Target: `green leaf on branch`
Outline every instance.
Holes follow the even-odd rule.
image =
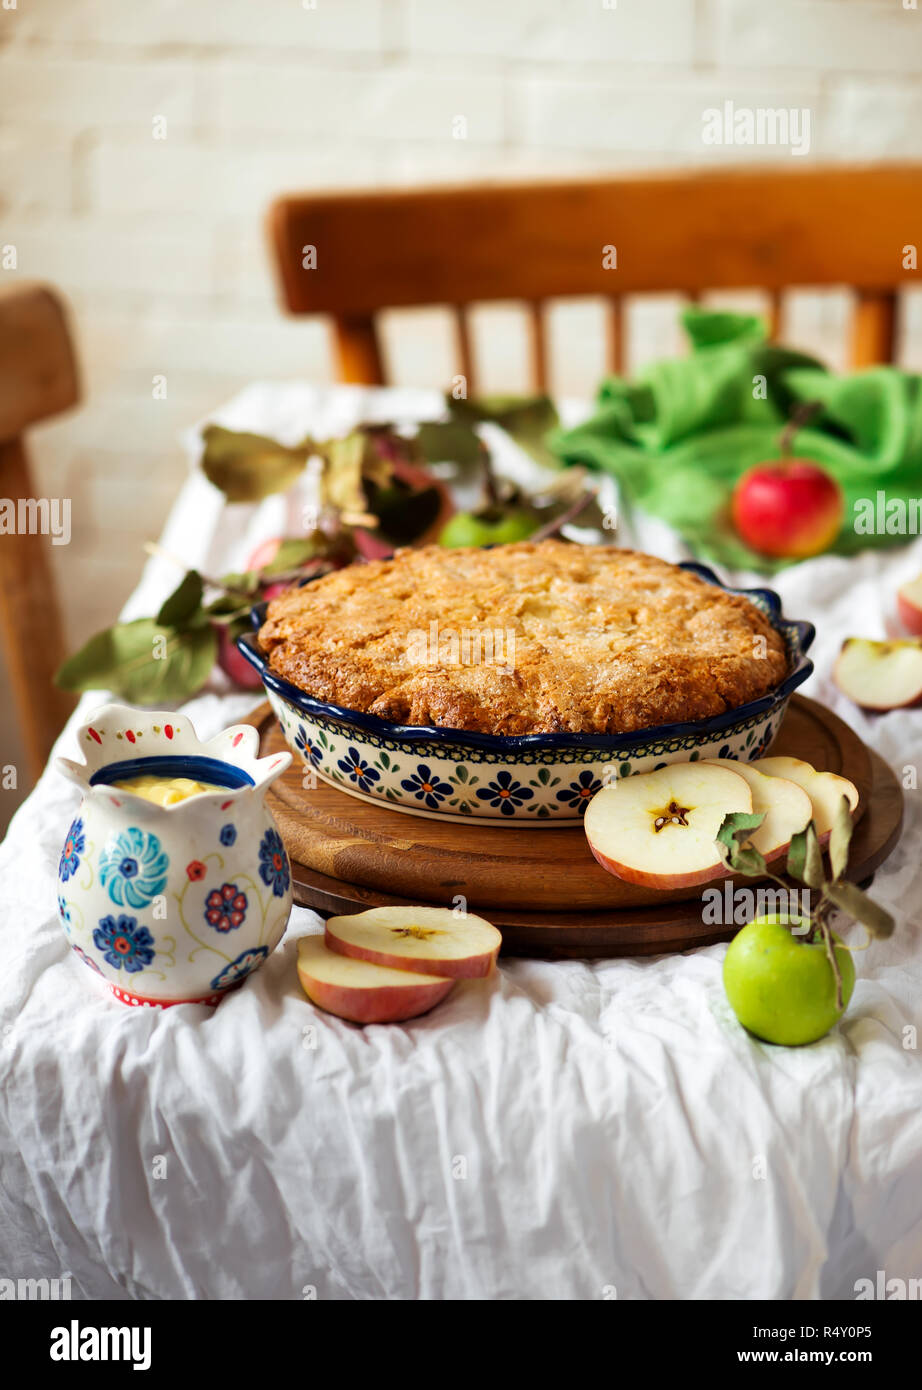
[[[749,877],[760,877],[766,874],[767,868],[764,858],[759,852],[746,843],[765,818],[764,813],[731,812],[724,817],[717,835],[717,843],[724,861],[733,871]]]
[[[224,605],[228,599],[237,602],[243,597],[255,595],[259,589],[260,577],[258,571],[254,570],[240,573],[236,572],[229,573],[219,577],[218,584],[225,592],[206,606],[208,612],[216,612],[225,611]]]
[[[509,396],[485,396],[467,400],[457,400],[448,392],[446,402],[452,420],[473,426],[478,423],[493,423],[500,427],[526,452],[541,465],[556,469],[560,467],[560,461],[547,447],[544,441],[549,432],[559,426],[559,418],[555,405],[548,395],[531,397]]]
[[[203,431],[204,448],[201,465],[206,477],[224,493],[229,502],[255,502],[275,493],[287,490],[303,472],[311,450],[308,443],[289,448],[268,437],[229,430],[217,425],[208,425]]]
[[[201,575],[195,570],[189,570],[176,589],[163,603],[157,615],[157,623],[170,627],[182,627],[201,609],[203,593],[203,583]]]
[[[366,459],[367,437],[363,431],[357,430],[342,438],[326,441],[320,448],[325,465],[321,480],[322,499],[325,504],[348,513],[363,513],[367,507],[363,482],[363,465]]]
[[[871,934],[877,937],[886,938],[893,933],[895,922],[891,914],[872,900],[856,885],[850,882],[839,882],[827,886],[826,897],[837,907],[864,925]]]
[[[256,597],[246,598],[239,594],[228,593],[221,595],[206,606],[205,610],[210,618],[224,625],[232,618],[248,615],[251,611]]]
[[[308,561],[324,554],[324,547],[314,536],[282,540],[271,562],[265,565],[260,572],[263,577],[268,577],[297,569]]]
[[[481,444],[479,437],[472,426],[456,421],[442,422],[425,422],[420,427],[415,441],[425,461],[429,463],[450,462],[458,464],[462,468],[479,465]]]
[[[183,628],[168,627],[155,618],[141,618],[129,623],[119,623],[95,635],[58,669],[55,684],[69,691],[107,690],[131,703],[153,705],[160,701],[173,702],[187,699],[204,685],[214,664],[217,653],[217,637],[208,620]]]
[[[844,795],[840,800],[835,814],[828,847],[830,864],[833,881],[837,881],[843,876],[848,860],[849,847],[854,827],[848,799]]]
[[[807,884],[811,888],[817,890],[823,889],[825,882],[824,868],[814,822],[811,820],[803,831],[799,832],[792,837],[787,857],[787,872],[792,876]]]

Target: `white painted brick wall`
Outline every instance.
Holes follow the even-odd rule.
[[[408,50],[420,54],[464,54],[517,61],[553,62],[690,64],[694,58],[695,5],[687,0],[621,0],[613,7],[600,0],[473,0],[460,4],[441,4],[426,0],[409,0],[406,33]]]
[[[813,116],[813,159],[919,158],[922,147],[922,13],[897,0],[462,0],[18,0],[15,9],[0,7],[0,245],[16,244],[19,274],[56,282],[71,301],[87,387],[82,413],[36,433],[36,459],[42,480],[73,492],[77,533],[71,549],[54,557],[69,594],[69,630],[76,641],[120,603],[141,565],[140,539],[156,533],[183,471],[177,432],[255,376],[331,378],[328,335],[323,324],[286,321],[277,311],[261,226],[268,200],[284,190],[612,172],[753,157],[789,158],[782,150],[719,150],[701,143],[701,111],[729,99],[750,106],[808,106]],[[569,394],[590,389],[602,361],[602,317],[597,306],[582,303],[552,308],[554,383]],[[445,377],[452,341],[438,312],[390,316],[387,339],[399,378],[438,386]],[[484,385],[517,390],[526,384],[521,315],[509,305],[479,311],[474,336],[483,349]],[[634,363],[678,348],[674,300],[663,299],[631,308]],[[802,341],[837,358],[842,316],[816,294],[793,304],[788,323]],[[922,307],[907,315],[907,359],[922,365]],[[168,401],[151,402],[150,377],[168,375]],[[467,117],[467,139],[452,138],[455,116]],[[166,117],[167,139],[154,140],[152,121]]]
[[[718,63],[739,66],[807,68],[827,73],[880,72],[918,74],[922,42],[919,11],[904,7],[901,0],[773,0],[770,4],[724,1],[719,8],[716,38],[716,54]]]
[[[522,143],[548,150],[593,149],[613,154],[641,152],[668,156],[670,163],[720,159],[740,163],[741,150],[704,144],[702,140],[703,114],[730,99],[737,106],[818,110],[822,96],[818,82],[782,85],[771,78],[746,82],[736,73],[728,77],[690,75],[676,78],[659,73],[642,77],[626,76],[615,85],[594,75],[565,81],[540,76],[512,84],[513,127]],[[745,150],[745,157],[779,159],[778,149],[767,146],[752,146]]]

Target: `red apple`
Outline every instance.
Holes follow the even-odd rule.
[[[237,647],[235,641],[229,634],[229,626],[225,623],[213,623],[218,636],[218,665],[233,682],[242,689],[255,690],[262,688],[262,680],[259,674],[243,656]]]
[[[412,545],[423,545],[434,541],[455,511],[451,494],[446,485],[424,468],[399,457],[392,457],[390,462],[393,478],[407,487],[416,490],[435,489],[439,496],[439,509],[435,518],[423,533],[413,538]],[[380,530],[359,527],[354,530],[355,546],[362,558],[371,561],[386,558],[393,554],[395,543],[384,536]]]
[[[394,553],[394,545],[371,530],[366,528],[356,528],[354,532],[354,538],[356,549],[361,557],[368,561],[372,561],[389,558]]]
[[[897,610],[900,621],[907,632],[915,636],[922,635],[922,575],[913,580],[899,587],[897,594]]]
[[[840,531],[844,514],[844,502],[839,484],[814,462],[798,457],[756,464],[739,479],[732,496],[732,518],[740,537],[755,551],[771,557],[802,558],[820,553],[832,544]]]
[[[285,538],[281,537],[272,537],[262,542],[254,549],[246,563],[245,571],[259,571],[271,564]]]
[[[256,547],[250,556],[244,568],[248,571],[260,571],[271,564],[285,538],[281,537],[273,537],[266,540]],[[269,583],[260,589],[260,598],[268,601],[284,591],[289,585],[290,581]]]

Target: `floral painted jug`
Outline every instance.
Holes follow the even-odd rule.
[[[291,763],[290,753],[260,758],[256,729],[242,724],[201,743],[188,717],[107,704],[77,731],[84,764],[58,758],[55,767],[82,789],[83,802],[67,833],[58,870],[58,911],[65,934],[79,958],[102,977],[119,1000],[132,1005],[163,1007],[178,1003],[216,1004],[268,958],[284,933],[292,901],[290,867],[279,832],[265,804],[266,789]],[[187,779],[213,788],[161,806],[117,784],[144,776]]]

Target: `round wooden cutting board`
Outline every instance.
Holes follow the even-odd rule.
[[[354,797],[318,779],[313,789],[302,786],[304,767],[297,759],[268,793],[267,803],[276,819],[291,858],[295,901],[327,915],[394,903],[452,905],[462,896],[471,910],[481,911],[503,931],[504,953],[552,956],[605,956],[662,953],[729,938],[739,928],[702,921],[701,889],[660,892],[625,883],[602,870],[590,853],[580,824],[538,830],[460,819],[453,823],[411,816]],[[902,791],[892,771],[846,724],[819,704],[795,694],[770,753],[805,758],[817,768],[843,774],[857,786],[860,798],[847,876],[859,882],[868,878],[897,843],[902,819]],[[247,720],[260,730],[263,755],[286,748],[281,731],[267,703]]]

